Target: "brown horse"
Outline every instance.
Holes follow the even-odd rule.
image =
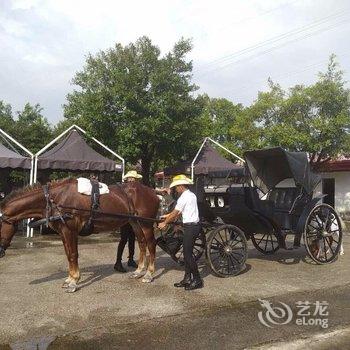
[[[5,256],[5,251],[9,246],[16,230],[16,223],[20,220],[28,218],[45,218],[49,207],[50,216],[70,213],[72,218],[63,221],[50,222],[49,226],[61,236],[69,264],[69,274],[63,285],[67,292],[74,292],[77,288],[77,284],[80,278],[80,273],[78,265],[78,235],[90,217],[91,197],[77,192],[77,180],[71,178],[48,183],[48,196],[45,197],[44,187],[36,184],[12,193],[7,196],[0,205],[1,224],[0,237],[0,257]],[[113,214],[136,215],[142,217],[155,218],[158,210],[159,200],[154,190],[139,183],[134,182],[110,187],[110,192],[100,196],[100,206],[99,211]],[[146,273],[143,278],[142,282],[151,282],[155,269],[155,258],[156,244],[152,222],[130,220],[124,217],[116,217],[95,213],[93,221],[94,225],[93,233],[105,232],[117,229],[129,221],[133,228],[137,237],[140,250],[138,268],[131,276],[137,278],[142,277],[142,272],[145,267],[146,255],[146,248],[148,248],[150,258]]]

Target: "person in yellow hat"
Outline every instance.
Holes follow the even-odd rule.
[[[157,226],[161,229],[164,229],[168,224],[176,220],[181,214],[184,227],[183,247],[185,267],[185,274],[183,279],[179,282],[174,284],[175,287],[183,287],[187,290],[192,290],[204,287],[203,286],[203,281],[199,273],[197,264],[193,256],[193,250],[195,241],[200,233],[201,228],[199,222],[199,215],[196,195],[189,190],[189,186],[193,184],[192,180],[184,175],[178,175],[173,178],[170,188],[175,188],[175,191],[180,195],[178,199],[174,210],[170,213],[163,216],[164,220]]]
[[[127,265],[130,267],[137,268],[138,264],[134,261],[135,243],[135,234],[130,224],[129,223],[121,227],[120,231],[121,237],[117,250],[117,255],[116,262],[114,266],[114,269],[119,272],[125,273],[126,271],[122,264],[122,257],[123,253],[126,243],[128,243],[129,255]],[[142,180],[142,175],[138,174],[136,170],[132,170],[127,172],[123,178],[123,182],[133,182]]]

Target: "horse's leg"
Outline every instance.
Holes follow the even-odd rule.
[[[138,268],[132,273],[130,277],[133,278],[138,278],[142,277],[142,271],[143,271],[145,267],[146,251],[146,242],[144,233],[141,227],[138,223],[131,223],[131,225],[136,235],[139,247],[139,251]]]
[[[67,243],[63,234],[61,234],[61,236],[64,247],[67,258],[68,258],[69,252],[67,245]],[[67,277],[62,285],[62,288],[68,288],[70,281],[71,283],[71,278],[68,273],[68,277]]]
[[[78,263],[78,236],[76,232],[72,231],[66,226],[64,226],[61,231],[62,236],[69,265],[69,277],[64,281],[68,284],[66,292],[75,292],[77,289],[77,284],[80,278],[80,273]]]
[[[156,240],[154,236],[154,231],[153,227],[143,227],[143,231],[145,236],[146,241],[148,250],[150,255],[149,262],[147,269],[147,271],[142,280],[142,282],[147,283],[153,282],[153,278],[155,270],[155,264],[156,244]]]

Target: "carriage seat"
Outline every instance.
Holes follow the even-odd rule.
[[[275,188],[271,190],[268,196],[268,200],[272,203],[274,210],[281,212],[288,212],[291,210],[294,203],[296,199],[300,193],[300,188],[294,187],[289,187],[287,188]]]

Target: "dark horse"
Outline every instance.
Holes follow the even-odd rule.
[[[28,218],[45,218],[47,214],[47,204],[49,203],[50,215],[62,215],[66,213],[71,214],[71,218],[64,221],[60,220],[49,223],[49,226],[61,236],[69,264],[69,274],[63,285],[70,292],[74,292],[77,288],[77,284],[80,278],[80,273],[78,263],[78,236],[90,216],[91,200],[90,196],[84,195],[77,192],[77,180],[72,178],[52,182],[48,184],[48,199],[45,195],[44,187],[38,184],[13,192],[4,199],[0,206],[1,223],[0,240],[0,257],[5,256],[5,251],[9,246],[16,230],[16,223],[20,220]],[[158,210],[159,200],[154,190],[139,183],[135,182],[109,187],[110,192],[100,196],[100,206],[99,211],[107,213],[123,214],[125,215],[136,214],[141,217],[155,218]],[[142,276],[142,272],[145,266],[147,247],[150,255],[147,271],[143,278],[142,282],[151,282],[155,269],[155,256],[156,244],[152,222],[130,220],[124,217],[116,217],[95,213],[93,221],[94,225],[93,233],[111,231],[124,225],[129,221],[133,228],[137,237],[140,250],[138,268],[131,277],[137,278]]]

